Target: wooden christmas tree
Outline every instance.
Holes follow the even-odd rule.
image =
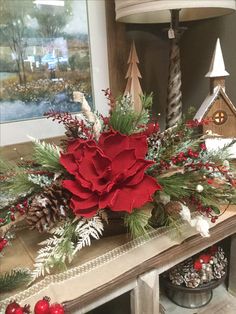
[[[128,95],[131,96],[133,103],[135,111],[140,112],[141,112],[142,108],[142,106],[140,96],[143,94],[141,86],[139,80],[142,77],[138,68],[139,59],[138,58],[136,50],[134,40],[131,45],[130,53],[129,56],[127,64],[129,64],[128,70],[126,75],[127,83],[125,90],[124,95]]]

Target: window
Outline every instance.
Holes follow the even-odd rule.
[[[213,115],[213,121],[216,125],[220,125],[224,124],[227,120],[228,117],[226,112],[222,110],[220,110],[216,111]]]

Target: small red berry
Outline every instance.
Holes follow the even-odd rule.
[[[35,314],[49,314],[49,309],[50,305],[49,303],[50,299],[46,297],[44,297],[44,298],[40,300],[35,304],[34,311]]]
[[[15,221],[15,219],[16,219],[14,214],[12,213],[10,216],[11,221]]]
[[[50,312],[48,313],[53,314],[63,314],[65,313],[64,309],[62,305],[57,303],[55,303],[51,305],[49,310]]]

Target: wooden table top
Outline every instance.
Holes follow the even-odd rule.
[[[94,241],[91,247],[84,248],[73,262],[68,270],[62,273],[53,275],[46,276],[43,280],[35,284],[23,291],[19,291],[14,295],[6,295],[5,299],[0,301],[0,305],[5,305],[11,299],[16,299],[23,304],[33,304],[39,299],[46,295],[50,296],[52,302],[57,302],[64,303],[66,308],[71,310],[79,304],[82,307],[113,290],[134,280],[140,275],[155,268],[160,273],[211,245],[235,233],[236,233],[236,206],[234,205],[229,207],[226,213],[220,217],[216,224],[211,226],[210,238],[202,238],[196,231],[187,224],[183,224],[181,228],[181,235],[177,236],[176,233],[166,228],[161,228],[151,234],[149,238],[142,238],[129,242],[126,235],[103,238],[98,241]],[[19,266],[32,267],[37,248],[38,237],[32,232],[25,231],[16,239],[16,243],[6,251],[4,262],[0,266],[0,272]]]

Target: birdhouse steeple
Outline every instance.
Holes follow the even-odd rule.
[[[225,77],[229,75],[229,73],[225,70],[225,66],[219,38],[218,37],[216,44],[215,50],[212,59],[209,71],[205,76],[210,78],[210,94],[213,94],[214,92],[215,87],[220,86],[225,90]]]

